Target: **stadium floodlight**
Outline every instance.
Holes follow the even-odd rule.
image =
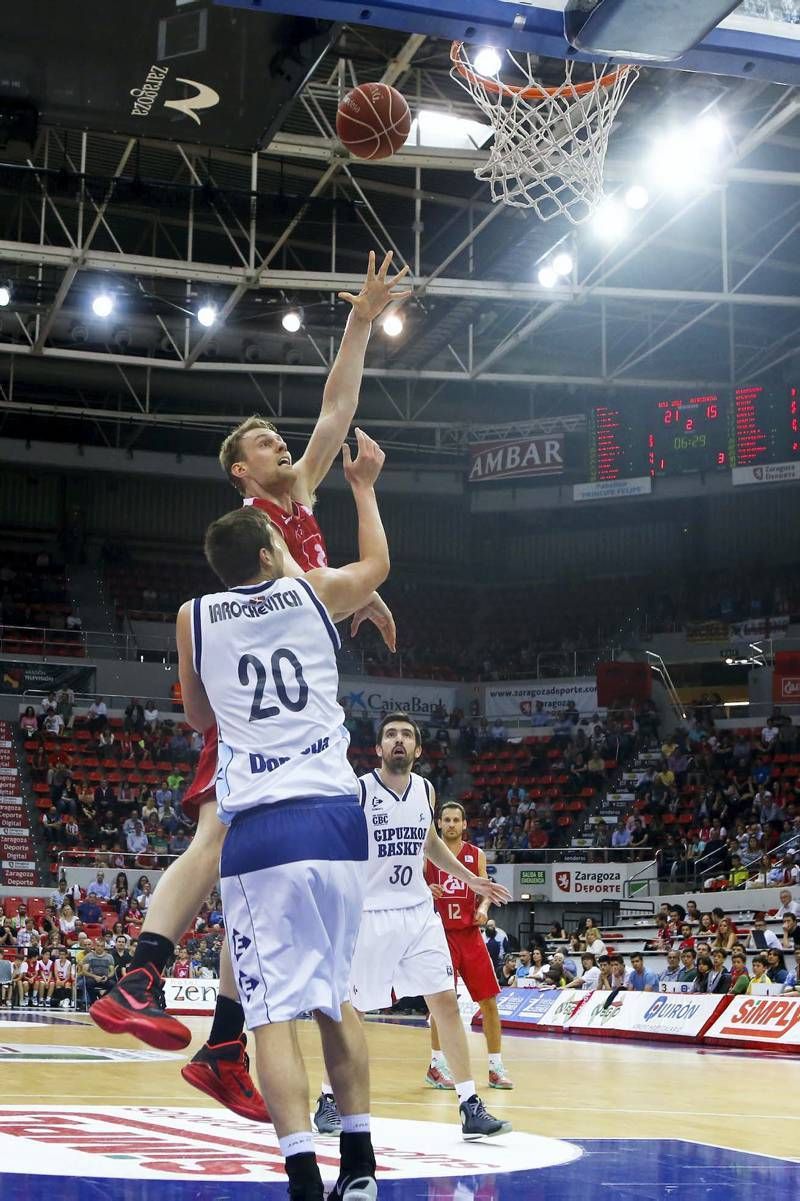
[[[0,287],[0,307],[5,307],[9,305],[11,298],[11,291],[9,287],[4,285]]]
[[[642,185],[638,184],[634,184],[625,192],[625,203],[631,209],[637,211],[644,209],[648,205],[650,197],[647,189]]]
[[[606,197],[598,206],[592,218],[592,226],[595,233],[599,238],[610,242],[615,241],[622,237],[626,229],[628,220],[627,215],[623,207],[613,197]]]
[[[285,331],[291,333],[296,333],[302,328],[302,314],[300,310],[294,309],[285,313],[282,318],[282,325]]]
[[[402,332],[404,328],[404,324],[400,315],[395,312],[390,312],[385,318],[382,324],[383,331],[388,337],[393,338],[398,337]]]
[[[552,263],[553,269],[559,277],[566,277],[572,274],[574,267],[574,260],[572,255],[567,251],[561,251],[554,256]]]
[[[558,274],[555,268],[552,264],[545,264],[538,270],[538,281],[541,286],[548,289],[554,287],[558,280]]]
[[[476,74],[488,77],[493,77],[499,74],[502,64],[502,59],[496,48],[489,46],[481,48],[476,54],[474,60],[474,69]]]
[[[197,319],[200,325],[206,328],[210,328],[216,323],[217,317],[217,310],[216,306],[210,303],[205,303],[197,310]]]
[[[697,119],[694,128],[694,134],[700,144],[707,148],[716,149],[720,148],[726,140],[728,131],[724,121],[715,113],[708,113]]]
[[[96,317],[105,319],[110,316],[114,308],[114,298],[108,293],[104,292],[95,295],[92,301],[92,309]]]

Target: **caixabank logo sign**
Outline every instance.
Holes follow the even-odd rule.
[[[215,1109],[173,1109],[150,1107],[115,1107],[0,1106],[0,1189],[3,1173],[80,1178],[102,1177],[133,1180],[179,1179],[286,1183],[279,1142],[271,1126],[257,1125]],[[389,1180],[484,1175],[566,1165],[582,1156],[580,1148],[568,1142],[516,1132],[486,1142],[464,1143],[458,1125],[376,1118],[373,1123],[373,1136],[379,1177]],[[335,1181],[339,1171],[338,1140],[317,1142],[317,1157],[324,1180]],[[33,1189],[25,1195],[40,1196]]]

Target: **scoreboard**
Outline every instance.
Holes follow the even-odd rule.
[[[766,387],[757,385],[729,392],[691,395],[659,399],[628,396],[612,404],[598,405],[591,410],[589,424],[589,480],[594,482],[643,477],[675,476],[682,473],[727,471],[734,467],[800,460],[800,398],[797,387]]]
[[[800,458],[800,434],[798,389],[793,387],[782,392],[768,390],[760,386],[736,389],[731,417],[731,457],[733,466],[754,466],[777,462],[788,462]]]
[[[717,394],[659,401],[655,402],[655,411],[650,414],[647,436],[647,457],[648,473],[652,476],[724,469],[729,466],[729,442],[725,410]]]

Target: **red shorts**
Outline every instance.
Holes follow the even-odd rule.
[[[497,996],[501,990],[497,980],[490,956],[478,927],[445,930],[456,977],[460,977],[464,982],[471,997],[476,1003]]]
[[[217,770],[218,748],[216,726],[204,732],[204,745],[199,758],[193,779],[182,801],[182,808],[191,821],[197,822],[200,807],[211,801],[216,801],[215,781]]]

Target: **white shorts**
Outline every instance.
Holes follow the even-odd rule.
[[[367,828],[360,805],[355,798],[347,800],[301,801],[249,810],[233,819],[221,856],[221,888],[226,931],[234,973],[248,1029],[294,1019],[306,1011],[317,1010],[339,1022],[342,1004],[349,1000],[350,967],[360,921],[366,884]]]
[[[416,906],[389,910],[364,911],[362,918],[352,962],[350,995],[353,1006],[362,1013],[392,1005],[392,990],[396,997],[431,995],[455,988],[451,957],[441,921],[430,900]]]

